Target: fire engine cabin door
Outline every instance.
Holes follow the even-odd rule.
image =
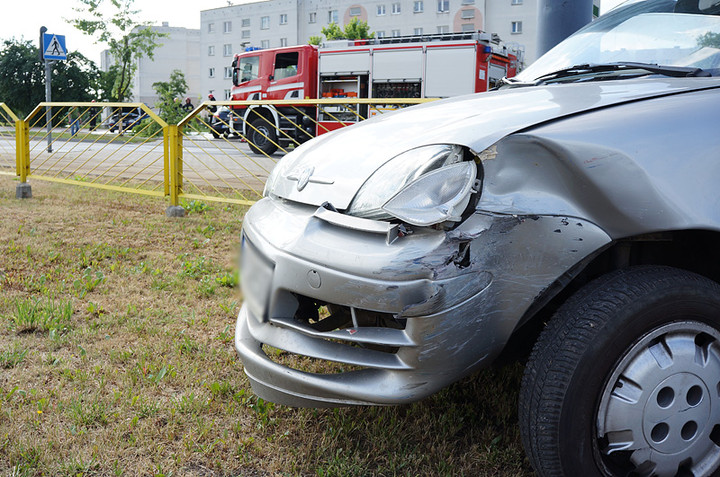
[[[452,47],[434,47],[428,46],[426,56],[426,76],[424,97],[446,97],[475,92],[476,57],[475,45],[464,45]]]
[[[273,66],[272,79],[267,89],[269,99],[303,99],[305,95],[305,89],[307,87],[302,80],[302,71],[299,71],[300,62],[299,51],[286,51],[276,54]]]

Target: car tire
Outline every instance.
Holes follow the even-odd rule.
[[[211,131],[213,138],[217,139],[221,136],[218,133],[213,130],[214,131]]]
[[[541,476],[590,476],[635,475],[639,476],[718,475],[720,464],[720,285],[706,278],[683,270],[657,266],[644,266],[613,272],[587,285],[561,306],[540,335],[527,364],[519,397],[519,418],[524,447],[535,470]]]
[[[266,120],[262,118],[257,118],[251,122],[251,127],[248,133],[249,139],[248,144],[252,152],[257,154],[270,155],[274,153],[278,149],[277,142],[277,135],[274,127]]]

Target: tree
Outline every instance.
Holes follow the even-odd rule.
[[[156,82],[151,85],[160,98],[155,104],[159,115],[163,120],[169,124],[177,124],[185,117],[186,113],[182,107],[182,102],[178,100],[186,95],[188,87],[184,74],[178,69],[171,71],[170,80],[166,82]],[[149,118],[144,120],[139,129],[142,136],[154,136],[159,132],[160,126],[153,119]]]
[[[344,31],[346,38],[351,39],[369,39],[374,37],[374,34],[369,31],[370,28],[367,22],[359,20],[356,16],[344,27]]]
[[[708,32],[698,37],[697,41],[699,47],[703,47],[720,48],[720,34],[716,33]]]
[[[162,45],[156,40],[168,36],[151,29],[147,23],[142,23],[134,18],[140,11],[132,9],[133,0],[77,0],[84,6],[73,10],[89,15],[89,19],[80,18],[71,20],[72,25],[88,35],[96,37],[96,41],[106,43],[109,47],[110,53],[117,67],[111,95],[113,100],[124,101],[130,97],[130,87],[137,68],[137,60],[143,57],[153,58],[154,50]],[[105,14],[107,4],[114,8],[114,13]]]
[[[97,97],[100,74],[98,69],[94,63],[79,52],[68,52],[66,60],[55,62],[53,66],[52,79],[52,101],[79,102],[87,102]]]
[[[369,31],[370,27],[366,21],[362,21],[355,17],[347,24],[342,28],[334,22],[331,23],[321,29],[322,34],[324,34],[327,40],[348,39],[352,40],[373,38],[374,34]],[[319,45],[323,39],[319,36],[311,36],[309,40],[309,44]]]
[[[32,111],[37,104],[45,100],[45,87],[44,64],[39,58],[39,49],[29,41],[11,39],[4,42],[0,55],[0,101],[4,101],[11,109],[23,116]],[[68,52],[67,60],[54,62],[52,69],[52,101],[88,101],[97,95],[99,72],[95,64],[78,52]]]
[[[184,74],[178,69],[172,71],[168,82],[155,82],[152,86],[159,97],[159,101],[155,105],[158,109],[160,117],[170,124],[177,124],[186,114],[182,107],[182,102],[177,99],[184,97],[188,89]]]
[[[337,23],[332,22],[320,30],[325,36],[328,40],[332,40],[341,39],[345,38],[344,33]]]
[[[40,102],[44,100],[44,79],[43,68],[38,55],[38,49],[32,46],[31,42],[11,39],[4,42],[3,48],[0,52],[0,101],[4,102],[13,110],[20,115],[26,115]]]

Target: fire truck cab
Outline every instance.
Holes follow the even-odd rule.
[[[307,45],[261,50],[256,49],[235,55],[233,62],[233,80],[232,99],[237,101],[337,98],[440,98],[490,90],[503,76],[512,77],[519,71],[522,61],[522,49],[507,46],[495,35],[483,33],[462,33],[356,40],[339,40],[325,43],[322,47]],[[271,155],[283,143],[302,142],[316,135],[356,122],[359,117],[368,117],[368,105],[355,105],[353,112],[346,106],[322,108],[300,104],[287,106],[260,104],[236,107],[234,116],[242,121],[233,127],[248,138],[252,151]]]

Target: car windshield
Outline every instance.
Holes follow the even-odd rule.
[[[518,75],[513,82],[526,83],[548,82],[553,79],[558,80],[582,80],[617,77],[630,74],[629,70],[634,70],[634,74],[667,74],[679,76],[677,68],[659,69],[640,71],[637,66],[644,64],[660,66],[687,67],[689,72],[698,70],[687,76],[720,76],[720,15],[720,0],[632,0],[622,4],[607,14],[580,30],[548,52]],[[598,65],[613,65],[613,68],[597,68]]]

